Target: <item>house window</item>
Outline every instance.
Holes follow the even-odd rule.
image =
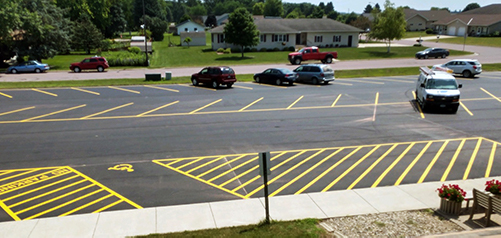
[[[333,42],[341,42],[341,36],[333,36]]]
[[[184,32],[188,32],[188,28],[183,29],[186,31]]]
[[[420,26],[423,24],[421,23],[417,24]]]
[[[289,40],[289,35],[272,35],[272,42],[288,42]]]
[[[196,28],[193,29],[195,30],[193,31],[198,32],[198,29]]]
[[[315,36],[314,41],[315,42],[322,42],[323,40],[323,36]]]
[[[218,34],[218,43],[224,43],[224,34]]]
[[[262,42],[266,42],[266,35],[260,35],[260,41]]]

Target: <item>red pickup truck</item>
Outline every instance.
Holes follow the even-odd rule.
[[[328,64],[332,63],[332,59],[337,59],[337,52],[319,52],[319,51],[318,47],[312,46],[314,47],[309,47],[303,48],[297,52],[290,53],[288,56],[289,61],[294,65],[298,65],[301,64],[301,61],[314,60],[319,60],[323,63],[328,63]]]

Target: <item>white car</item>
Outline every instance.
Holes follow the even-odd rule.
[[[436,65],[433,67],[443,67],[448,68],[452,70],[454,74],[460,74],[464,77],[469,78],[481,73],[482,71],[482,65],[477,61],[479,60],[471,59],[455,59],[441,65]]]
[[[435,71],[431,70],[426,67],[420,67],[421,72],[418,78],[416,86],[416,99],[420,106],[422,111],[424,111],[431,107],[435,107],[449,109],[452,113],[456,113],[459,106],[460,93],[459,89],[463,85],[458,84],[454,76],[445,71]]]

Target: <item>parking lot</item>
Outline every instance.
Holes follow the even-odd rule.
[[[484,177],[501,175],[497,160],[500,156],[501,72],[485,72],[474,79],[457,78],[463,85],[461,92],[461,105],[456,115],[434,111],[423,113],[415,102],[414,90],[417,76],[339,79],[329,85],[300,84],[279,86],[238,81],[232,88],[195,87],[190,85],[123,86],[47,89],[0,90],[0,130],[2,138],[0,164],[0,202],[4,211],[0,216],[0,220],[18,220],[111,210],[249,198],[263,196],[256,152],[270,151],[272,156],[272,174],[270,178],[270,195],[275,196],[346,189]],[[50,171],[63,171],[65,175],[54,179]],[[78,186],[67,186],[82,180]],[[66,179],[55,186],[49,184]],[[30,199],[23,197],[38,194]]]

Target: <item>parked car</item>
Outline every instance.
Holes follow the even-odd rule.
[[[302,61],[313,60],[319,60],[323,63],[328,63],[328,64],[332,63],[332,60],[338,58],[338,56],[337,52],[319,52],[319,51],[318,47],[312,46],[314,47],[307,47],[303,48],[297,52],[289,53],[288,58],[291,64],[295,65],[299,65]]]
[[[76,63],[71,63],[70,68],[70,70],[75,71],[73,72],[78,73],[84,70],[96,70],[99,72],[103,72],[105,68],[109,68],[109,65],[107,61],[104,57],[99,57],[95,56],[95,57],[86,58],[80,62]]]
[[[191,76],[192,85],[197,86],[201,83],[206,84],[211,84],[212,88],[217,88],[221,85],[225,85],[229,88],[231,88],[233,84],[237,81],[234,70],[232,68],[225,66],[220,66],[216,67],[207,67],[203,68],[200,72],[196,73]]]
[[[293,85],[294,81],[297,79],[298,75],[294,72],[289,69],[285,68],[269,68],[258,74],[257,72],[253,77],[256,83],[270,82],[273,83],[277,85],[281,85],[283,82],[287,82],[289,85]]]
[[[49,65],[47,64],[43,64],[35,60],[30,60],[17,64],[18,65],[8,67],[7,71],[6,72],[14,74],[24,72],[33,72],[38,73],[45,72],[50,69]]]
[[[426,59],[433,57],[436,58],[440,57],[442,58],[446,58],[450,54],[449,50],[441,48],[429,48],[422,51],[417,52],[415,55],[416,58],[419,59],[423,58]]]
[[[300,82],[309,82],[313,84],[317,84],[321,83],[323,84],[327,84],[331,81],[335,80],[334,74],[334,70],[328,65],[320,64],[309,64],[305,65],[302,65],[293,70],[298,74],[298,79],[295,81]]]
[[[479,60],[471,59],[455,59],[457,60],[452,60],[444,64],[440,65],[436,65],[433,67],[442,67],[450,69],[453,71],[453,74],[460,74],[464,77],[469,78],[481,73],[482,71],[482,65],[477,61]]]

